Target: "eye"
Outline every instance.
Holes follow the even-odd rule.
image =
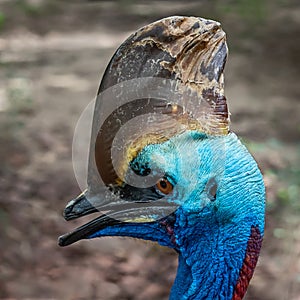
[[[172,192],[173,188],[173,186],[166,178],[162,178],[157,182],[156,186],[159,191],[164,194],[168,194]]]

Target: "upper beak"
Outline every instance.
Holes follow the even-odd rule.
[[[98,211],[95,206],[93,206],[89,200],[87,198],[84,192],[83,193],[73,200],[70,201],[67,205],[64,210],[63,216],[67,221],[78,218],[82,216],[90,214]]]

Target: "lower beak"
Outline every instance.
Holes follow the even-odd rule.
[[[110,226],[116,225],[122,223],[122,222],[115,219],[111,218],[104,214],[97,218],[79,227],[73,231],[69,233],[67,233],[59,237],[58,242],[59,246],[67,246],[79,240],[87,238],[94,233],[100,230]]]

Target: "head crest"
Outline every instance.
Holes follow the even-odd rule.
[[[89,182],[93,181],[95,174],[99,173],[102,180],[107,185],[123,181],[124,166],[128,166],[129,161],[138,150],[137,144],[154,143],[164,141],[174,134],[187,130],[194,130],[211,135],[226,135],[229,131],[229,116],[224,91],[224,83],[223,72],[228,52],[225,34],[218,22],[194,17],[186,17],[174,16],[157,21],[142,28],[133,34],[118,48],[106,69],[99,88],[97,100],[95,105],[89,163]],[[125,124],[134,119],[141,118],[145,115],[149,116],[143,125],[133,126],[123,138],[123,144],[114,163],[112,155],[115,137]],[[135,135],[142,128],[142,135]]]

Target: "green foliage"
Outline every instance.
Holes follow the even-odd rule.
[[[285,229],[283,228],[275,228],[273,231],[274,238],[275,236],[276,238],[281,239],[286,238],[287,233]]]
[[[9,221],[8,215],[6,211],[0,208],[0,225],[3,229],[4,228],[8,227]]]
[[[266,0],[235,0],[231,1],[218,1],[217,5],[220,12],[224,14],[234,14],[240,17],[245,21],[251,22],[252,23],[256,23],[261,22],[265,20],[267,14],[267,10],[266,6],[267,6]]]
[[[53,0],[49,0],[33,2],[28,0],[17,0],[16,2],[16,6],[18,7],[20,11],[29,16],[34,18],[39,17],[50,14],[56,12],[57,8],[58,2],[57,2]]]
[[[278,173],[279,178],[283,181],[285,182],[284,186],[278,189],[277,194],[277,196],[280,201],[282,205],[289,205],[293,208],[297,210],[300,210],[300,198],[299,200],[300,194],[300,167],[299,169],[294,171],[292,168],[288,168]]]
[[[5,110],[1,112],[0,125],[0,129],[1,133],[0,140],[1,143],[5,143],[12,140],[18,140],[19,135],[21,134],[21,130],[24,126],[24,117],[27,116],[32,115],[34,111],[34,105],[30,83],[26,79],[22,78],[15,78],[11,79],[6,89],[6,101]]]
[[[22,78],[18,78],[11,80],[11,84],[8,86],[7,91],[7,95],[9,104],[8,113],[13,116],[13,115],[24,114],[29,114],[32,112],[33,108],[33,100],[31,94],[31,90],[30,85],[28,81]]]
[[[5,14],[2,12],[0,12],[0,32],[3,28],[6,20]]]
[[[38,16],[41,12],[42,7],[40,5],[34,4],[31,3],[25,0],[18,0],[17,3],[17,5],[21,11],[22,10],[25,14],[32,16]]]
[[[260,158],[265,164],[269,165],[267,169],[263,170],[264,175],[270,180],[275,193],[271,196],[275,199],[268,199],[267,203],[269,210],[276,210],[276,208],[287,208],[294,212],[300,212],[300,144],[295,147],[289,147],[279,140],[272,138],[263,143],[259,143],[243,140],[243,142],[254,156],[255,157],[260,157],[257,162],[260,163]],[[281,154],[283,153],[287,154],[284,156]]]

